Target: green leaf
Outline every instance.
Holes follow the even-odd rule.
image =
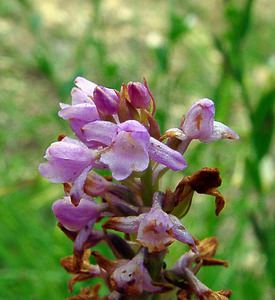
[[[272,88],[264,93],[260,99],[257,107],[252,117],[253,121],[252,128],[252,139],[254,147],[258,160],[260,160],[268,153],[271,143],[274,130],[274,116],[275,92],[275,88]]]

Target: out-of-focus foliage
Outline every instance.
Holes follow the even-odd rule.
[[[266,0],[164,1],[77,0],[1,0],[0,5],[0,143],[1,150],[0,171],[0,217],[1,221],[0,240],[0,299],[65,299],[68,294],[66,287],[67,276],[59,265],[59,259],[71,252],[71,246],[56,226],[51,211],[51,203],[62,194],[61,188],[48,183],[40,178],[37,168],[46,147],[60,133],[69,134],[68,124],[57,117],[58,101],[69,102],[69,94],[75,75],[82,75],[98,83],[117,88],[121,82],[136,81],[146,77],[158,103],[158,117],[163,128],[176,127],[191,101],[207,96],[215,101],[217,109],[217,119],[231,126],[241,135],[239,143],[216,142],[208,145],[193,143],[187,155],[189,167],[184,174],[189,174],[205,166],[220,168],[223,179],[222,191],[228,201],[226,208],[218,219],[214,214],[214,203],[205,196],[198,196],[183,223],[199,238],[215,235],[220,239],[219,257],[228,260],[231,266],[227,269],[210,268],[200,274],[203,281],[215,290],[226,288],[234,290],[232,299],[274,299],[275,265],[275,205],[274,199],[275,187],[274,134],[275,72],[275,27],[274,18],[275,2]],[[180,244],[172,244],[168,264],[172,264],[182,252]],[[170,185],[180,179],[171,176]]]

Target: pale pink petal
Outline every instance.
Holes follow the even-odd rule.
[[[85,138],[90,142],[92,141],[101,143],[105,145],[109,145],[111,144],[113,139],[117,132],[117,125],[111,122],[105,121],[95,121],[85,125],[82,129]]]
[[[110,149],[102,153],[100,160],[102,162],[108,166],[112,172],[113,177],[117,180],[122,180],[126,178],[134,171],[144,171],[148,167],[149,161],[149,156],[147,151],[142,144],[137,142],[132,136],[130,132],[121,131],[116,137]]]
[[[97,84],[94,83],[80,76],[75,79],[75,85],[79,88],[85,93],[86,93],[88,96],[93,97],[93,93],[95,88],[96,88]]]
[[[231,129],[231,128],[220,122],[214,121],[214,125],[212,134],[209,137],[205,139],[201,139],[201,141],[205,142],[209,142],[223,139],[236,140],[240,139],[239,138],[239,135]]]
[[[173,170],[182,170],[186,168],[187,166],[186,162],[181,153],[172,149],[166,145],[159,141],[151,137],[150,140],[150,145],[148,150],[149,152],[150,158],[164,165]]]

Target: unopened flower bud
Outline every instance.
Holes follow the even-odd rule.
[[[151,97],[149,92],[147,88],[143,83],[137,82],[129,82],[127,86],[130,101],[135,108],[148,108],[148,107],[150,104]]]
[[[101,86],[97,86],[94,90],[93,95],[93,99],[99,112],[100,112],[106,115],[110,115],[114,114],[118,112],[119,104],[120,100],[118,94],[114,91],[116,90],[111,89]]]

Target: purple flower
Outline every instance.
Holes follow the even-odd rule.
[[[129,82],[127,85],[128,94],[129,94],[130,101],[134,107],[139,108],[148,108],[150,104],[151,97],[147,87],[142,83],[138,82]]]
[[[214,121],[215,109],[213,101],[209,99],[205,98],[194,103],[188,111],[185,117],[184,121],[182,125],[182,129],[186,139],[198,139],[203,142],[208,142],[221,139],[239,139],[239,136],[231,129],[225,125],[219,122]]]
[[[45,157],[48,162],[40,164],[39,169],[41,175],[47,178],[52,182],[59,183],[72,182],[76,180],[84,170],[88,167],[92,167],[97,156],[97,152],[88,148],[87,146],[79,141],[66,137],[62,140],[51,144],[46,151]]]
[[[96,121],[88,124],[83,127],[84,136],[88,141],[99,142],[106,145],[101,152],[100,161],[108,166],[112,172],[114,178],[118,180],[122,180],[126,178],[134,171],[140,172],[145,170],[148,167],[150,158],[174,170],[180,170],[186,168],[186,163],[181,154],[155,139],[150,136],[146,128],[136,120],[130,120],[117,125],[113,123],[105,121]]]
[[[176,217],[170,214],[170,215],[166,213],[162,210],[160,202],[162,201],[163,195],[162,193],[154,193],[153,205],[151,209],[148,213],[144,213],[138,216],[122,217],[116,217],[112,218],[105,223],[103,227],[117,230],[126,233],[137,233],[137,241],[143,246],[147,248],[149,252],[159,252],[165,249],[173,242],[177,240],[187,244],[195,250],[196,248],[194,240],[190,234]]]
[[[92,100],[85,92],[78,88],[73,88],[71,92],[72,100],[72,105],[61,103],[60,104],[61,109],[58,114],[60,117],[66,120],[69,120],[71,128],[80,140],[85,143],[92,148],[98,146],[97,144],[93,143],[87,143],[82,133],[81,128],[86,124],[93,121],[100,119],[96,106]]]
[[[111,284],[116,291],[125,295],[138,295],[145,291],[154,293],[162,291],[164,287],[153,285],[152,280],[149,273],[145,267],[143,262],[144,258],[143,251],[140,251],[133,259],[121,265],[115,269],[110,278]]]
[[[71,197],[65,197],[62,199],[60,199],[53,203],[52,209],[56,217],[61,224],[67,229],[71,231],[77,231],[81,230],[84,226],[90,222],[94,223],[99,218],[100,214],[101,207],[97,204],[91,200],[84,198],[81,199],[78,206],[74,206],[71,201]]]
[[[105,115],[112,115],[117,113],[118,112],[119,104],[120,99],[118,94],[115,90],[111,89],[101,86],[97,86],[94,90],[93,95],[93,99],[95,103],[98,110],[99,111]]]

